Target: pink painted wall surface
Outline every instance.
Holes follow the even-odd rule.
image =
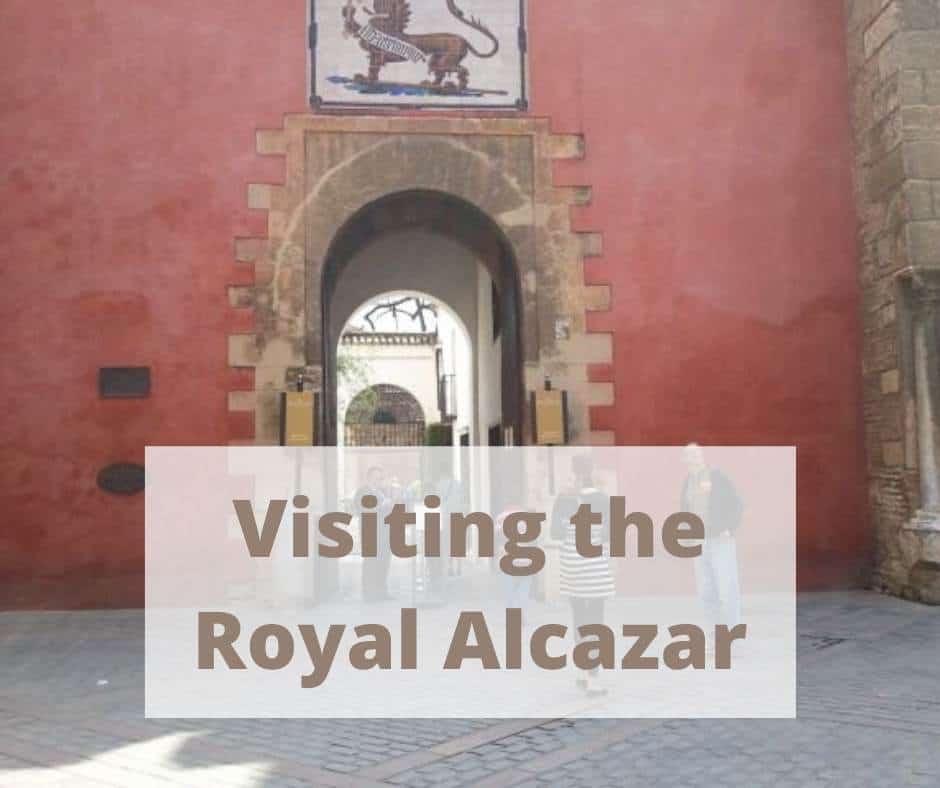
[[[0,335],[0,578],[0,607],[134,606],[143,602],[143,497],[114,498],[96,488],[96,472],[114,461],[141,461],[147,444],[219,444],[250,434],[251,425],[227,416],[227,391],[252,382],[235,379],[226,364],[226,334],[233,330],[225,286],[245,280],[233,263],[232,238],[264,234],[264,216],[247,210],[246,184],[281,180],[280,161],[255,155],[255,129],[279,127],[283,114],[307,111],[306,4],[301,0],[268,3],[88,0],[53,5],[9,0],[0,39],[8,66],[0,72],[4,274],[0,297],[5,330]],[[858,582],[870,556],[862,467],[857,308],[846,74],[840,0],[686,1],[679,4],[614,4],[606,0],[540,0],[530,4],[531,114],[551,118],[554,131],[585,134],[587,158],[558,166],[557,182],[592,186],[593,203],[575,213],[576,228],[603,232],[604,256],[588,263],[587,277],[614,286],[613,308],[590,317],[591,328],[614,334],[615,364],[594,373],[615,383],[617,407],[593,410],[595,429],[614,429],[619,443],[796,444],[799,448],[801,585],[836,588]],[[154,370],[151,399],[118,401],[97,398],[97,369],[109,365],[148,365]]]

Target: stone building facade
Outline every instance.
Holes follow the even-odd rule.
[[[917,599],[940,604],[940,410],[940,374],[938,370],[938,299],[940,295],[940,4],[934,0],[846,0],[846,13],[855,149],[856,201],[859,219],[858,240],[864,333],[862,367],[870,502],[876,547],[874,586]]]
[[[936,402],[929,295],[940,260],[939,47],[935,1],[720,0],[692,3],[614,3],[607,0],[530,0],[523,34],[503,39],[524,55],[525,99],[497,109],[384,107],[348,110],[311,103],[310,0],[271,0],[267,3],[100,0],[93,3],[13,4],[0,35],[10,66],[0,74],[5,249],[0,418],[0,607],[129,607],[143,603],[144,496],[113,496],[96,483],[101,469],[143,462],[146,445],[270,444],[278,440],[277,401],[301,374],[328,398],[335,385],[329,289],[366,243],[397,225],[471,251],[501,291],[500,402],[487,402],[519,444],[528,441],[527,396],[548,378],[569,392],[574,443],[633,445],[785,445],[798,447],[798,581],[803,590],[874,585],[929,600],[934,593],[930,427]],[[100,370],[132,367],[150,371],[146,396],[125,399],[100,396]],[[368,65],[351,42],[354,69]],[[339,10],[327,20],[341,37]],[[483,71],[473,60],[471,86]]]

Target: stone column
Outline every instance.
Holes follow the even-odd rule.
[[[938,361],[938,343],[937,330],[940,311],[940,269],[913,276],[911,292],[912,300],[912,357],[916,406],[916,434],[920,475],[920,508],[908,527],[916,530],[940,531],[940,432],[938,400],[940,396],[940,371]]]

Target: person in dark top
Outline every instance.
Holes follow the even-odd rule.
[[[391,559],[391,555],[387,529],[384,526],[384,518],[391,512],[392,502],[384,483],[384,474],[380,467],[372,467],[367,471],[366,482],[356,490],[354,499],[355,513],[361,515],[363,511],[362,501],[365,496],[374,496],[377,500],[376,512],[378,517],[379,533],[377,544],[377,556],[373,558],[363,558],[361,579],[362,585],[362,597],[364,601],[381,601],[389,598],[387,585]]]
[[[721,624],[733,627],[740,622],[740,591],[736,544],[736,537],[742,522],[743,505],[734,485],[724,472],[708,466],[702,446],[690,444],[683,451],[683,460],[689,471],[681,489],[680,510],[693,513],[702,519],[705,527],[705,538],[701,555],[695,559],[696,582],[706,621],[706,632],[713,634],[716,625]]]

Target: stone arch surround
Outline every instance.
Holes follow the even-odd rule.
[[[232,371],[229,398],[231,443],[273,445],[278,439],[278,393],[291,386],[302,372],[317,390],[322,387],[320,279],[333,239],[346,222],[364,207],[391,194],[422,189],[451,195],[474,205],[497,224],[511,244],[520,269],[525,389],[536,389],[549,375],[556,387],[569,390],[573,444],[612,444],[614,434],[591,430],[590,407],[613,405],[613,385],[603,376],[613,360],[610,334],[588,332],[585,313],[609,308],[609,287],[584,284],[584,259],[601,253],[600,235],[571,229],[571,208],[590,201],[588,188],[553,185],[553,162],[583,156],[583,140],[575,135],[553,135],[546,120],[288,115],[281,129],[257,132],[257,153],[285,159],[284,184],[251,184],[248,188],[249,207],[267,212],[268,237],[235,239],[235,264],[229,296],[235,330],[228,336],[228,361]]]

